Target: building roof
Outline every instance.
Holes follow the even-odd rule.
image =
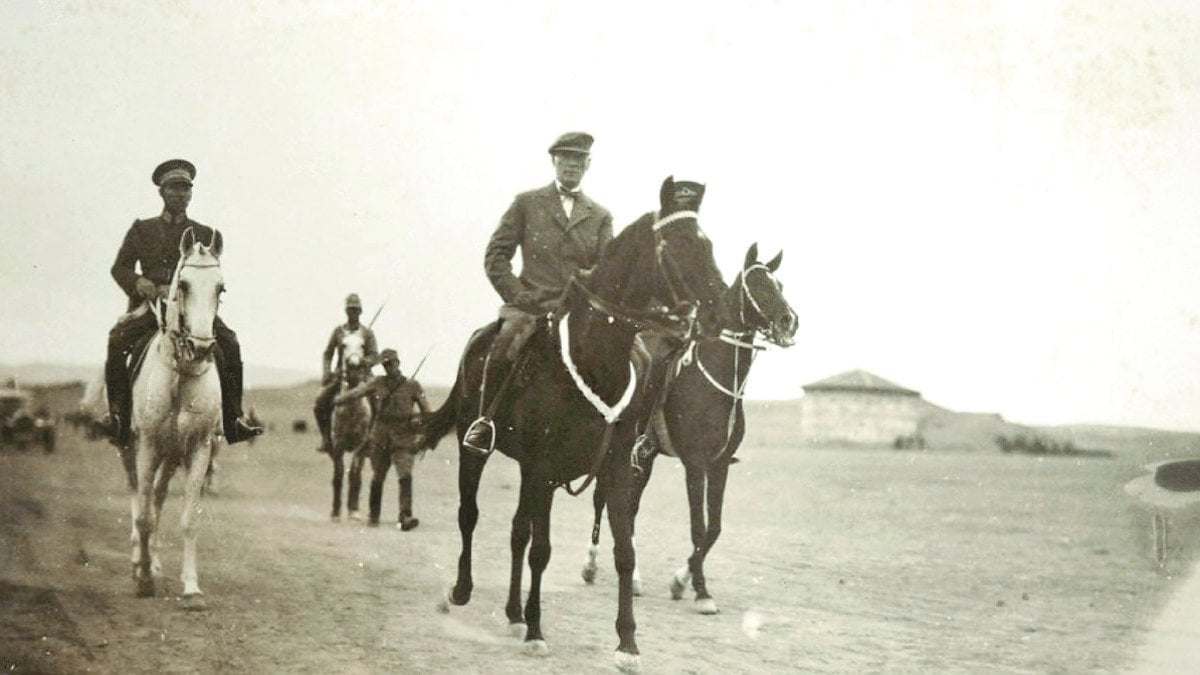
[[[806,393],[826,391],[835,391],[873,393],[907,396],[920,396],[919,392],[903,387],[878,376],[863,370],[852,370],[802,386]]]

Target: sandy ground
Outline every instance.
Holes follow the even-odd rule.
[[[1036,459],[1016,456],[747,448],[731,473],[724,532],[706,567],[721,614],[700,617],[689,599],[671,601],[666,583],[689,552],[682,470],[671,460],[658,464],[638,522],[639,559],[647,591],[635,604],[644,671],[654,673],[808,672],[1123,672],[1141,667],[1147,673],[1180,648],[1152,629],[1160,610],[1182,586],[1193,554],[1184,549],[1161,571],[1147,554],[1146,515],[1132,507],[1120,487],[1138,471],[1115,460]],[[198,566],[209,609],[190,613],[180,606],[180,482],[168,501],[164,521],[164,577],[158,598],[136,599],[129,573],[129,504],[114,451],[63,432],[56,454],[0,452],[0,668],[15,673],[416,672],[611,672],[616,601],[607,530],[600,579],[586,586],[578,576],[590,528],[590,499],[559,494],[555,502],[553,552],[544,587],[544,627],[551,652],[543,657],[526,656],[507,633],[503,611],[508,575],[508,527],[516,498],[516,465],[497,456],[485,472],[476,542],[476,589],[471,604],[442,615],[434,607],[452,580],[459,544],[456,522],[456,456],[446,444],[417,465],[417,530],[396,530],[396,485],[393,477],[385,490],[385,528],[328,520],[330,461],[312,451],[314,436],[279,433],[221,451],[218,491],[204,502]]]

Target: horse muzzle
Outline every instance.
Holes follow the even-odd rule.
[[[215,338],[204,338],[188,335],[180,342],[183,349],[183,354],[188,360],[197,361],[209,358],[212,354],[215,343]]]
[[[794,336],[798,327],[798,318],[794,312],[790,311],[780,319],[772,323],[770,332],[768,339],[773,343],[781,347],[789,347],[795,344]]]

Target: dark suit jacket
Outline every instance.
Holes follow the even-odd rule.
[[[184,231],[191,226],[198,241],[207,244],[213,240],[213,229],[185,217],[181,222],[169,223],[161,216],[141,220],[135,220],[127,232],[111,270],[112,276],[129,298],[129,311],[135,308],[143,301],[136,293],[136,282],[139,276],[135,266],[140,265],[140,275],[159,285],[170,283],[180,257],[179,245]],[[221,241],[221,235],[217,232],[216,240]]]
[[[552,308],[561,296],[569,279],[576,271],[594,266],[613,235],[611,213],[582,193],[576,195],[572,215],[568,220],[554,183],[545,187],[519,194],[501,219],[487,246],[484,263],[487,276],[504,301],[509,304],[522,291],[531,291],[537,303],[545,309]],[[512,259],[519,247],[523,264],[520,276],[513,275]]]

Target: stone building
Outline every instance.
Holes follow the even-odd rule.
[[[922,419],[939,408],[923,400],[919,392],[901,386],[863,370],[853,370],[802,386],[804,394],[800,401],[800,423],[801,435],[806,443],[821,444],[892,445],[898,439],[919,439]]]

